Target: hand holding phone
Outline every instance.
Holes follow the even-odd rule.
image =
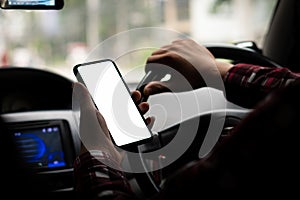
[[[139,109],[134,102],[129,91],[128,87],[122,77],[121,74],[116,65],[112,60],[106,59],[76,65],[73,70],[77,80],[86,86],[97,108],[103,116],[106,121],[112,140],[116,146],[123,148],[134,146],[148,142],[152,139],[152,135],[151,131],[147,126],[146,120],[144,118]]]
[[[81,142],[80,154],[83,154],[88,151],[99,150],[106,153],[113,158],[114,161],[119,164],[122,162],[124,154],[116,148],[114,144],[112,143],[108,128],[105,120],[99,111],[95,110],[95,105],[91,98],[88,90],[83,84],[79,82],[75,82],[73,85],[73,100],[76,101],[78,107],[76,109],[80,109],[79,125],[78,129]]]

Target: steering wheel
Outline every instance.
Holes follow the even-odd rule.
[[[154,141],[157,144],[148,144],[143,146],[143,148],[138,148],[139,153],[142,155],[143,152],[149,152],[168,144],[175,136],[180,126],[187,126],[191,123],[199,123],[198,130],[192,143],[185,153],[180,158],[170,165],[168,166],[153,172],[149,172],[145,169],[146,173],[138,173],[134,174],[136,180],[142,191],[145,196],[151,196],[157,194],[162,188],[162,180],[168,178],[175,170],[191,161],[199,159],[198,154],[208,128],[211,118],[211,113],[205,113],[176,125],[162,131],[157,134]],[[231,60],[232,64],[239,63],[246,63],[272,67],[281,68],[281,66],[263,55],[254,49],[241,47],[229,44],[211,44],[209,45],[205,45],[212,54],[217,58]],[[226,133],[232,128],[239,123],[241,119],[247,115],[247,111],[238,109],[234,110],[217,113],[221,117],[225,117],[225,123],[220,137],[226,136]],[[155,80],[159,80],[167,74],[148,74],[139,82],[137,89],[141,91],[143,87],[149,82]],[[140,160],[128,158],[130,166],[139,164],[140,166],[145,167],[145,159],[141,156]],[[162,158],[157,158],[158,162]]]

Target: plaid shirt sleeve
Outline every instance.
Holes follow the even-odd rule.
[[[112,159],[110,155],[105,152],[97,150],[86,152],[80,155],[75,159],[74,166],[75,188],[76,192],[78,192],[80,199],[137,199],[137,198],[131,189],[130,185],[127,179],[124,174],[120,169],[117,163]],[[104,160],[106,162],[110,162],[110,166],[116,166],[113,168],[109,167],[102,162]]]
[[[283,87],[300,78],[300,74],[291,72],[288,68],[279,68],[263,67],[254,65],[246,64],[238,64],[229,70],[224,79],[226,91],[226,96],[228,100],[241,106],[249,108],[253,107],[254,105],[264,98],[272,91],[279,88]]]

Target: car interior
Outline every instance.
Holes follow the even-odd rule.
[[[1,64],[0,69],[0,113],[3,124],[7,129],[7,134],[11,135],[14,142],[26,164],[34,173],[37,177],[37,183],[43,190],[57,195],[74,194],[73,163],[80,150],[80,141],[77,123],[72,105],[72,85],[75,80],[55,72],[31,66],[22,66]],[[226,133],[233,128],[247,115],[251,108],[244,108],[227,101],[220,90],[209,88],[201,88],[193,93],[171,94],[173,93],[153,95],[148,100],[150,107],[158,104],[165,109],[165,113],[172,112],[177,106],[174,96],[187,104],[191,96],[196,96],[196,100],[200,102],[198,111],[192,111],[185,117],[170,114],[166,116],[161,110],[152,109],[151,114],[156,116],[157,124],[161,123],[161,125],[154,126],[153,130],[157,133],[155,142],[160,144],[149,144],[141,145],[139,149],[142,153],[168,145],[183,126],[188,130],[192,123],[198,125],[194,140],[186,151],[173,163],[157,171],[150,173],[127,174],[135,192],[142,196],[152,195],[160,190],[164,179],[171,175],[182,166],[194,160],[201,159],[200,151],[204,157],[214,145],[206,146],[210,143],[214,144],[222,137],[226,137]],[[297,60],[300,55],[299,45],[300,41],[298,32],[300,24],[300,2],[296,0],[278,0],[272,12],[272,16],[261,46],[251,39],[242,41],[213,43],[209,42],[205,45],[217,59],[225,59],[233,63],[247,63],[280,68],[287,67],[294,71],[300,71]],[[1,0],[2,13],[16,10],[25,12],[49,10],[55,10],[54,12],[63,12],[71,1],[52,1],[60,3],[55,7],[40,6],[34,7],[30,3],[22,5],[22,1]],[[223,120],[221,133],[213,137],[213,141],[207,141],[207,131],[211,123],[215,123],[219,120]],[[140,77],[135,83],[128,83],[131,90],[139,89],[142,81]],[[124,165],[129,165],[134,162],[129,158],[124,161]],[[142,157],[138,162],[142,165],[146,162]],[[226,104],[225,108],[219,106],[222,102]]]

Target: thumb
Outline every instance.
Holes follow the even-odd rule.
[[[73,97],[79,102],[80,110],[95,110],[96,108],[92,100],[88,90],[87,89],[83,84],[79,82],[75,82],[73,85]]]
[[[91,141],[86,139],[88,138],[85,134],[89,133],[90,136],[91,134],[95,132],[99,132],[99,125],[96,112],[96,108],[93,102],[87,89],[86,88],[82,83],[77,82],[73,84],[73,97],[75,102],[76,100],[79,107],[80,114],[79,123],[79,133],[82,140],[84,140],[83,142],[87,143],[91,143]]]

